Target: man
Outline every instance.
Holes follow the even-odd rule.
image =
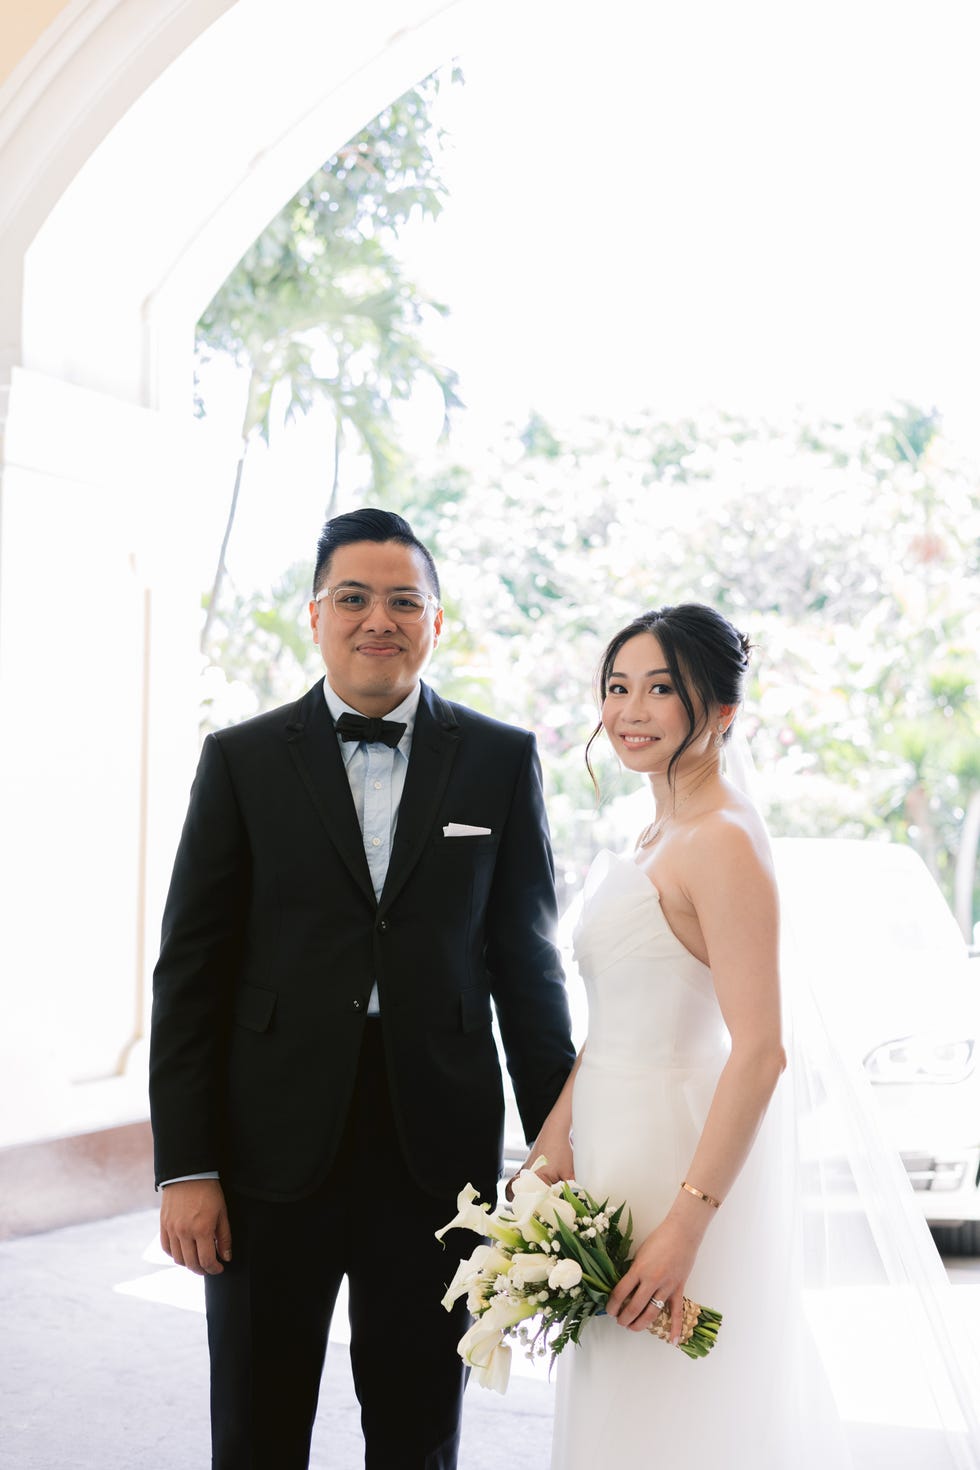
[[[214,1465],[221,1470],[288,1470],[306,1466],[332,1307],[343,1275],[349,1279],[352,1372],[361,1406],[367,1470],[450,1470],[456,1464],[463,1374],[455,1346],[466,1325],[465,1310],[447,1315],[439,1300],[470,1240],[462,1231],[446,1251],[433,1239],[467,1180],[491,1200],[501,1165],[503,1093],[490,1015],[493,1000],[525,1131],[533,1140],[573,1062],[563,978],[552,936],[556,917],[553,871],[533,736],[443,700],[419,679],[443,628],[438,578],[431,556],[401,516],[365,509],[327,522],[319,541],[309,620],[328,673],[299,701],[206,739],[174,868],[155,978],[150,1086],[163,1245],[175,1261],[206,1276]]]

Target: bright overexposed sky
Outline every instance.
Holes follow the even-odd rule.
[[[980,210],[977,205],[980,9],[975,4],[853,0],[846,4],[747,3],[637,4],[614,0],[603,6],[529,5],[519,28],[462,57],[467,82],[447,107],[456,135],[451,204],[432,237],[431,282],[455,307],[454,353],[465,365],[470,399],[618,409],[623,404],[792,401],[865,402],[884,391],[975,404],[980,383],[973,344],[980,338]]]
[[[439,114],[454,136],[446,170],[453,194],[438,224],[411,233],[405,245],[419,281],[453,310],[436,332],[440,353],[461,372],[467,436],[492,440],[496,425],[536,408],[561,424],[585,413],[622,414],[647,406],[667,415],[714,405],[770,415],[798,404],[847,414],[901,397],[941,407],[952,435],[975,445],[980,394],[980,228],[976,159],[980,128],[980,8],[970,0],[850,0],[844,3],[647,4],[618,0],[600,6],[546,2],[526,5],[460,57],[467,84],[444,91]],[[303,468],[322,452],[323,428],[310,423],[284,435],[247,482],[236,560],[241,573],[294,559],[292,509],[276,529],[258,509],[267,474],[304,524],[322,513],[327,467]],[[438,416],[420,403],[418,442],[431,438]]]

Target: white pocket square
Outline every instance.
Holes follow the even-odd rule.
[[[445,838],[485,835],[491,835],[491,829],[487,827],[471,825],[461,823],[451,822],[443,827],[443,834]]]

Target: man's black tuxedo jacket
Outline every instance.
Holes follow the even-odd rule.
[[[249,1195],[285,1200],[303,1197],[324,1181],[340,1141],[355,1081],[364,1025],[382,1025],[391,1094],[406,1161],[421,1187],[451,1197],[469,1180],[486,1192],[499,1174],[503,1119],[501,1077],[490,1017],[493,999],[526,1134],[532,1139],[560,1090],[573,1059],[561,966],[553,941],[556,912],[553,870],[533,736],[445,701],[423,684],[387,880],[377,902],[337,738],[319,681],[300,701],[206,738],[174,867],[154,985],[150,1085],[157,1181],[218,1169],[223,1181]],[[451,822],[487,827],[491,835],[446,838],[442,827]],[[380,985],[381,1021],[365,1020],[374,980]]]

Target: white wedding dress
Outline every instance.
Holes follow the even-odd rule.
[[[639,1466],[695,1463],[769,1470],[835,1470],[852,1465],[851,1451],[804,1313],[798,1178],[790,1086],[783,1077],[748,1161],[707,1231],[685,1295],[724,1314],[718,1343],[706,1359],[695,1360],[647,1333],[631,1333],[604,1316],[593,1319],[559,1358],[553,1470],[595,1470],[596,1465]],[[634,1249],[663,1218],[688,1170],[730,1044],[708,969],[685,948],[667,924],[655,888],[633,861],[602,852],[588,878],[574,949],[589,999],[589,1036],[573,1094],[574,1177],[595,1196],[632,1209]],[[975,1466],[972,1443],[953,1405],[954,1432],[924,1435],[922,1457],[894,1460],[854,1454],[855,1465]],[[898,1323],[903,1327],[918,1321],[902,1310]],[[863,1332],[861,1321],[851,1321],[850,1334]]]

